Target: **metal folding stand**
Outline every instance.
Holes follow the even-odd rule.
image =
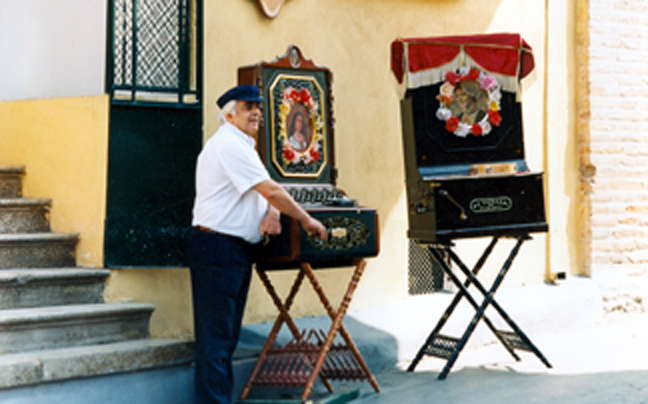
[[[346,292],[337,311],[333,308],[318,281],[310,264],[306,262],[302,263],[285,302],[281,301],[265,270],[257,267],[257,273],[279,312],[278,316],[239,399],[245,400],[252,387],[296,387],[305,386],[300,401],[305,402],[312,392],[316,380],[319,376],[329,393],[334,393],[330,380],[368,380],[376,392],[380,391],[378,384],[342,322],[350,304],[353,295],[367,263],[362,258],[356,264]],[[300,331],[291,317],[289,311],[305,277],[309,280],[332,321],[328,334],[321,330]],[[289,343],[282,347],[274,346],[280,330],[285,322],[294,337]],[[334,344],[335,337],[339,333],[344,341]]]
[[[516,361],[520,360],[514,349],[533,352],[547,368],[553,367],[521,329],[513,321],[493,297],[509,270],[523,243],[532,238],[527,234],[509,236],[518,240],[517,241],[488,291],[482,284],[477,277],[501,236],[494,236],[471,271],[459,258],[454,252],[450,243],[429,245],[429,249],[444,271],[458,290],[453,299],[408,368],[410,372],[414,370],[424,355],[439,357],[447,360],[446,364],[438,378],[444,380],[481,319],[485,323]],[[477,312],[460,338],[440,334],[441,330],[464,296]],[[498,330],[484,312],[491,305],[512,330]],[[454,274],[451,268],[444,258],[442,252],[446,253],[450,260],[457,265],[466,278],[464,283]],[[475,286],[484,298],[480,305],[476,301],[468,290],[471,285]]]

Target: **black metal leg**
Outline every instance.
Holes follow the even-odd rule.
[[[452,357],[449,359],[439,377],[439,379],[443,380],[449,372],[452,366],[458,357],[459,353],[463,348],[474,331],[479,321],[482,317],[486,309],[493,299],[493,297],[511,266],[513,260],[517,254],[521,246],[525,239],[519,238],[516,244],[494,282],[490,290],[485,294],[485,298],[462,337]],[[483,287],[477,278],[467,271],[470,275],[466,274],[480,291],[483,290]],[[466,269],[464,265],[462,267],[462,272],[466,273],[463,269]],[[451,260],[453,255],[452,253]]]
[[[517,348],[527,350],[534,353],[546,367],[551,368],[552,366],[539,349],[535,346],[531,340],[504,310],[495,299],[491,297],[491,304],[502,318],[513,330],[514,335],[509,335],[509,340],[507,341],[502,337],[502,333],[494,330],[496,335],[503,343],[508,348],[509,343],[513,345]],[[520,236],[516,245],[511,252],[505,264],[506,272],[511,266],[524,241],[531,240],[527,234],[526,236]],[[452,251],[449,251],[450,257],[459,267],[464,274],[468,277],[474,279],[474,276]],[[485,297],[490,294],[494,294],[494,290],[488,291],[479,282],[475,282],[475,286]],[[504,274],[496,278],[497,288],[499,284],[504,278]],[[521,341],[517,342],[515,336],[519,337]]]
[[[547,367],[551,367],[548,361],[497,302],[494,296],[507,274],[523,243],[531,238],[526,234],[516,236],[517,241],[488,291],[478,279],[477,275],[494,248],[499,238],[495,235],[482,254],[471,272],[452,250],[450,245],[430,246],[430,250],[450,279],[459,289],[452,301],[408,368],[412,372],[425,354],[446,358],[447,362],[438,378],[443,380],[447,375],[482,318],[485,323],[507,350],[516,360],[521,360],[514,351],[514,348],[532,351]],[[476,313],[461,337],[457,338],[442,335],[439,333],[463,297],[467,299],[476,311]],[[489,305],[493,306],[497,312],[511,328],[514,332],[498,331],[485,314]],[[466,280],[462,283],[442,257],[440,250],[445,250],[449,255],[451,261],[458,265],[462,273],[466,276]],[[479,305],[468,290],[471,285],[475,286],[485,299]]]
[[[456,304],[458,304],[459,300],[465,295],[475,310],[479,310],[479,306],[468,291],[468,287],[477,279],[476,277],[499,240],[499,236],[494,236],[475,266],[472,271],[470,276],[467,276],[462,293],[458,293],[455,297]],[[493,332],[504,347],[515,360],[519,362],[520,358],[510,345],[497,331],[494,325],[487,316],[483,315],[483,319],[488,328]],[[447,245],[445,248],[452,261],[456,263],[461,267],[466,270],[468,269]],[[446,265],[446,273],[452,278],[454,274],[449,266]],[[454,283],[458,283],[460,281],[455,277]],[[477,283],[477,287],[481,287],[481,283]]]
[[[426,340],[424,345],[420,348],[417,354],[407,370],[412,372],[425,354],[427,348],[439,334],[439,332],[445,324],[463,297],[465,296],[475,310],[479,310],[479,305],[468,291],[468,288],[473,281],[469,278],[462,284],[442,257],[439,250],[445,250],[450,252],[450,245],[443,245],[441,246],[430,246],[430,251],[442,267],[444,271],[459,288],[459,292],[455,295],[452,301],[445,311],[441,318]],[[473,269],[472,273],[476,276],[483,266],[485,262],[492,252],[500,237],[495,236],[484,251]],[[521,360],[508,344],[496,334],[503,345],[515,360]],[[484,322],[495,334],[497,329],[488,318],[484,315]]]
[[[511,351],[509,345],[513,345],[515,348],[527,350],[533,352],[541,361],[546,367],[551,368],[552,366],[544,356],[517,324],[511,318],[498,303],[493,296],[518,253],[522,243],[530,239],[528,235],[518,237],[517,242],[493,284],[489,292],[483,286],[460,260],[453,251],[449,250],[451,260],[456,263],[465,275],[474,282],[476,288],[486,297],[490,299],[490,304],[513,330],[513,334],[507,333],[508,340],[504,337],[502,332],[492,328],[491,329],[507,349]],[[517,338],[521,339],[518,342]]]

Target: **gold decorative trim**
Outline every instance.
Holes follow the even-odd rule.
[[[321,220],[327,229],[328,236],[325,241],[315,237],[308,237],[312,246],[321,250],[347,250],[365,245],[367,243],[370,233],[369,227],[362,221],[356,218],[341,216],[334,216]]]

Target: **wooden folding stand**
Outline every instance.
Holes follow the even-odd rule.
[[[435,244],[429,245],[429,249],[450,279],[458,288],[456,295],[434,328],[408,368],[410,372],[414,370],[424,355],[432,356],[447,359],[446,364],[438,378],[444,380],[481,319],[483,319],[485,323],[515,360],[520,361],[514,349],[524,350],[534,353],[547,368],[552,366],[538,349],[496,301],[494,296],[509,270],[523,243],[532,238],[527,234],[512,236],[517,240],[509,255],[488,291],[476,276],[485,263],[500,238],[498,235],[494,236],[471,271],[466,266],[453,251],[450,244]],[[440,334],[441,330],[464,296],[477,312],[460,338]],[[495,310],[508,325],[512,331],[496,329],[494,325],[485,314],[486,309],[491,305]],[[466,278],[466,282],[462,283],[452,270],[444,258],[444,252],[459,268]],[[468,290],[471,285],[475,286],[483,297],[483,302],[479,305]]]
[[[240,397],[244,401],[253,387],[296,387],[305,386],[300,401],[305,402],[312,392],[316,380],[318,376],[329,392],[334,392],[330,380],[368,380],[376,392],[380,391],[378,384],[343,324],[343,319],[348,309],[353,295],[366,266],[365,259],[360,259],[356,263],[349,285],[337,311],[333,307],[316,277],[313,269],[308,262],[302,262],[285,302],[281,301],[265,270],[257,266],[256,271],[279,312],[278,316]],[[291,317],[289,311],[305,277],[309,280],[332,321],[328,334],[321,330],[300,331]],[[284,323],[288,326],[294,338],[284,347],[273,346]],[[339,332],[344,342],[334,344],[335,337]]]

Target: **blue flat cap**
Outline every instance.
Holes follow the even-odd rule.
[[[216,102],[219,108],[223,108],[226,103],[232,100],[236,100],[262,102],[264,101],[260,94],[258,87],[253,85],[246,84],[237,86],[230,89],[220,96]]]

